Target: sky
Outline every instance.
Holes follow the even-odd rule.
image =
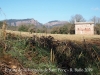
[[[77,14],[79,14],[83,16],[86,20],[90,20],[92,17],[97,16],[95,17],[100,17],[100,0],[0,0],[0,20],[9,19],[23,19],[32,18],[40,22],[40,23],[44,23],[43,24],[53,20],[68,21],[72,18],[71,17]]]

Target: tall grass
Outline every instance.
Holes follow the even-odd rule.
[[[44,70],[47,72],[41,71],[42,72],[37,72],[38,75],[71,75],[98,75],[99,72],[100,74],[100,59],[99,61],[100,55],[99,57],[100,48],[95,45],[95,44],[87,42],[87,40],[82,40],[81,42],[73,41],[65,40],[67,41],[62,41],[56,40],[50,36],[43,36],[38,38],[36,36],[34,41],[34,37],[29,38],[27,37],[23,37],[22,38],[23,34],[21,34],[22,36],[11,34],[7,34],[7,38],[6,41],[3,42],[6,43],[6,47],[5,52],[10,55],[14,58],[15,58],[20,62],[22,66],[27,68],[40,70]],[[55,59],[53,58],[52,57],[53,63],[50,61],[50,52],[51,48],[53,53],[54,51],[55,57]],[[1,48],[0,49],[0,50],[4,48],[5,46],[4,44],[0,43]],[[79,70],[81,71],[78,70],[79,68],[83,70],[84,71]],[[55,71],[50,71],[53,69],[55,69]],[[54,56],[52,52],[51,56]]]
[[[7,34],[7,40],[5,42],[7,46],[7,49],[5,50],[6,54],[12,55],[10,56],[14,58],[15,58],[20,62],[23,67],[33,69],[39,70],[43,70],[42,72],[38,71],[38,73],[37,71],[38,75],[42,74],[43,75],[50,75],[50,74],[54,75],[58,75],[58,73],[56,71],[52,72],[52,71],[50,72],[49,70],[50,68],[55,69],[57,69],[56,64],[52,64],[50,61],[50,51],[48,51],[48,48],[43,48],[39,46],[38,46],[37,42],[34,46],[30,45],[30,41],[28,41],[32,38],[24,38],[19,36],[18,38],[16,35],[16,39],[14,38],[15,36],[11,36],[11,34]],[[59,72],[60,73],[61,73],[60,75],[63,73]],[[36,46],[35,47],[35,48],[32,47]],[[12,59],[11,57],[10,59]]]
[[[88,40],[91,41],[89,40],[96,38],[94,39],[100,38],[100,35],[75,35],[61,34],[53,34],[47,33],[49,34],[41,33],[37,33],[29,34],[29,32],[21,32],[22,36],[25,37],[32,37],[34,35],[32,34],[39,36],[37,37],[44,36],[51,36],[55,38],[57,40],[70,40],[74,41],[72,40],[79,41],[83,41],[83,36],[84,38],[84,39]],[[13,34],[20,35],[20,32],[19,31],[15,31],[7,30],[7,33],[12,33]]]
[[[4,41],[6,38],[6,33],[7,25],[5,20],[3,23],[2,30],[2,35]]]
[[[6,47],[7,47],[5,42],[4,42],[6,39],[6,27],[7,25],[5,20],[3,23],[2,29],[0,31],[0,39],[2,39],[2,43],[4,46],[4,47],[1,51],[0,49],[1,54],[5,54]]]

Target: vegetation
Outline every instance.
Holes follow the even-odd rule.
[[[4,22],[0,21],[0,30],[2,27],[3,23]]]
[[[74,24],[75,20],[77,22],[85,22],[86,21],[83,17],[83,16],[79,14],[75,14],[77,15],[71,17],[70,23],[73,24]]]
[[[67,24],[66,24],[60,27],[54,27],[51,32],[53,34],[75,34],[75,26],[73,24],[69,23]]]
[[[89,41],[94,38],[96,39],[100,38],[100,36],[98,35],[81,35],[83,36],[77,35],[73,35],[59,34],[53,34],[47,33],[49,34],[43,33],[34,33],[34,35],[39,36],[37,37],[45,36],[49,36],[49,35],[53,37],[57,40],[68,40],[81,41],[83,40],[83,38]],[[28,33],[30,32],[22,32],[20,33],[19,31],[15,31],[7,30],[7,32],[12,34],[19,35],[19,37],[21,33],[21,36],[26,37],[33,37],[33,34]]]
[[[100,35],[100,24],[96,24],[95,26],[95,30],[96,34]]]
[[[72,16],[68,24],[65,25],[60,27],[54,27],[51,32],[51,33],[56,34],[75,34],[75,28],[74,24],[75,20],[77,22],[85,22],[86,21],[83,17],[82,15],[78,14],[74,15],[76,16]],[[99,36],[100,32],[100,18],[96,17],[92,17],[94,18],[90,19],[90,21],[93,21],[95,25],[94,26],[95,34],[98,34]]]
[[[20,31],[25,31],[23,32],[22,33],[15,31],[8,31],[8,29],[6,34],[5,30],[7,28],[0,30],[0,31],[7,35],[1,35],[5,38],[3,40],[0,33],[0,75],[99,75],[100,73],[100,38],[99,40],[100,36],[98,35],[89,36],[67,35],[63,35],[66,34],[74,34],[75,27],[74,26],[72,23],[69,23],[65,25],[60,27],[56,27],[50,32],[55,34],[47,34],[47,27],[44,26],[42,29],[37,29],[34,25],[33,27],[25,25],[21,25],[18,29]],[[100,23],[98,22],[99,23],[95,23],[95,30],[97,34],[100,34]],[[19,68],[22,69],[20,72],[12,71],[10,70],[16,69],[18,70]],[[29,32],[34,32],[34,34],[29,34]],[[39,33],[35,33],[36,31],[41,32]],[[4,71],[5,67],[8,70]],[[84,20],[81,15],[82,20]],[[26,31],[29,31],[28,34]],[[0,24],[2,25],[2,21]],[[26,71],[23,70],[26,69]],[[30,69],[30,71],[27,70]],[[42,33],[43,32],[45,33]]]
[[[46,33],[59,34],[75,34],[75,27],[74,23],[76,19],[76,22],[85,22],[86,21],[82,15],[78,14],[77,14],[73,16],[72,16],[68,23],[65,24],[60,26],[55,26],[51,27],[41,26],[40,28],[35,26],[36,25],[30,25],[26,24],[18,26],[12,26],[8,25],[7,29],[10,30],[15,30],[27,32],[27,31],[31,33]],[[96,24],[94,26],[95,34],[98,34],[99,36],[100,32],[100,18],[99,17],[95,17],[95,16],[89,20],[92,21]],[[3,22],[0,22],[0,29],[2,26]],[[52,22],[51,20],[50,22]],[[56,22],[55,20],[54,22]]]
[[[39,37],[35,36],[35,35],[29,38],[24,36],[25,37],[21,36],[15,34],[7,33],[6,40],[0,40],[0,64],[1,62],[0,67],[1,69],[0,74],[3,74],[4,72],[4,75],[7,74],[2,70],[4,69],[2,65],[1,64],[8,66],[9,62],[11,62],[11,64],[9,64],[14,66],[10,66],[7,68],[13,69],[13,67],[16,67],[34,69],[36,70],[34,72],[33,70],[31,75],[52,75],[74,75],[72,74],[81,75],[98,75],[100,72],[99,73],[100,65],[100,55],[99,57],[100,49],[100,39],[98,38],[92,38],[90,42],[89,42],[84,39],[82,40],[84,41],[76,41],[62,40],[57,40],[57,41],[51,36],[43,36]],[[50,60],[51,56],[50,53],[51,48],[52,49],[55,55],[54,56],[54,60],[52,63]],[[3,56],[2,53],[4,50],[5,52],[5,54]],[[9,75],[13,74],[10,71]],[[20,64],[20,66],[16,66],[19,64]],[[28,75],[28,72],[25,74]],[[60,36],[62,35],[63,36],[61,33]],[[29,72],[31,73],[31,71]],[[19,73],[18,75],[20,75]],[[5,63],[7,64],[4,64]],[[39,71],[36,71],[37,70]]]
[[[19,26],[18,31],[26,31],[27,33],[28,29],[28,26],[24,25],[20,25],[22,26]]]

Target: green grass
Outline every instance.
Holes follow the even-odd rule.
[[[56,49],[56,61],[53,63],[50,62],[50,49],[46,48],[46,47],[44,48],[40,46],[39,47],[36,43],[35,48],[36,49],[31,48],[29,44],[26,47],[26,38],[21,38],[19,35],[16,40],[11,37],[12,38],[4,41],[2,40],[7,46],[6,53],[9,54],[13,57],[18,59],[18,60],[24,67],[37,70],[44,70],[40,72],[37,73],[40,75],[64,75],[63,71],[58,71],[59,67],[61,70],[62,66],[61,68],[62,65],[65,66],[66,69],[68,65],[69,66],[75,68],[84,68],[84,67],[88,68],[92,68],[94,70],[89,72],[88,72],[84,75],[98,75],[100,67],[100,63],[96,58],[92,57],[91,58],[93,52],[99,53],[100,51],[100,50],[97,46],[93,44],[94,45],[88,45],[87,43],[89,42],[84,42],[87,44],[82,43],[73,41],[67,41],[66,40],[67,44],[66,46],[61,44],[62,45],[59,45]],[[0,43],[0,52],[3,48],[1,44]],[[83,75],[84,74],[80,74],[76,73],[79,75]],[[87,45],[87,47],[83,46],[86,45]],[[54,70],[55,71],[50,71],[50,70]],[[30,54],[27,53],[31,52],[30,53]],[[45,71],[47,72],[42,72]],[[65,46],[65,50],[64,48]]]
[[[53,65],[50,61],[50,51],[48,51],[48,48],[42,48],[36,45],[36,49],[34,50],[30,50],[30,47],[25,45],[25,41],[26,43],[25,39],[20,40],[22,39],[18,40],[6,40],[5,44],[6,42],[7,46],[8,44],[10,48],[8,48],[10,49],[6,51],[6,53],[11,55],[13,57],[18,59],[18,60],[24,67],[32,69],[41,70],[39,69],[46,70],[47,70],[51,68],[56,69],[57,69],[57,67],[55,63]],[[31,51],[31,54],[29,55],[32,55],[32,60],[28,60],[28,58],[24,55],[28,52]],[[50,72],[48,71],[46,72],[39,72],[39,75],[41,74],[44,75],[48,75],[52,74],[53,75],[52,72]],[[62,72],[61,72],[58,74],[58,72],[54,72],[53,73],[55,73],[55,75],[62,75]],[[44,60],[42,59],[45,58]]]

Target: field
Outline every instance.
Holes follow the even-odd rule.
[[[7,33],[11,33],[16,35],[20,35],[26,37],[33,37],[31,36],[35,35],[39,37],[44,36],[51,36],[55,38],[57,40],[72,40],[79,41],[83,41],[83,39],[89,40],[93,39],[97,39],[100,38],[100,35],[77,35],[63,34],[53,34],[47,33],[49,34],[43,33],[34,33],[30,34],[29,32],[23,32],[15,31],[7,30]]]
[[[32,71],[25,71],[27,72],[22,71],[22,74],[25,75],[99,75],[100,73],[100,35],[74,35],[58,34],[54,34],[38,33],[34,33],[30,34],[29,32],[23,32],[13,31],[7,30],[7,33],[6,40],[3,40],[1,36],[0,43],[0,75],[21,75],[19,72],[13,72],[8,69],[17,69],[21,68],[23,71],[26,67],[27,70],[28,68]],[[8,70],[6,73],[3,68],[7,68]]]

